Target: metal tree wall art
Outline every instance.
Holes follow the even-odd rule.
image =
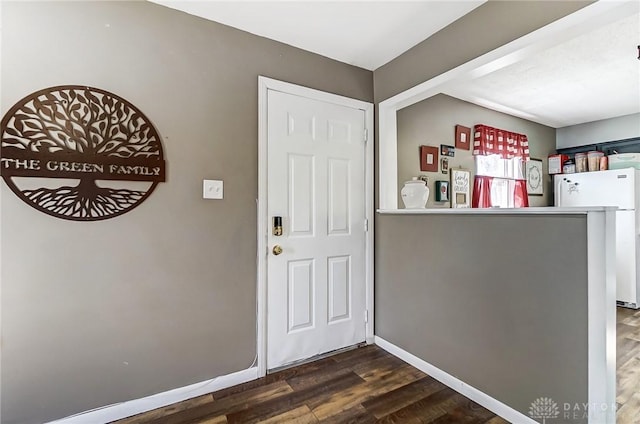
[[[1,123],[0,174],[12,191],[28,204],[41,211],[56,217],[70,220],[89,221],[108,219],[129,211],[146,199],[160,182],[165,181],[165,165],[160,137],[149,119],[136,107],[121,97],[97,88],[70,85],[47,88],[24,97],[8,111]]]

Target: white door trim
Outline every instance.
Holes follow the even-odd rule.
[[[373,343],[374,339],[373,262],[373,234],[374,209],[373,205],[374,183],[373,165],[374,143],[373,104],[366,102],[260,76],[258,80],[258,194],[257,217],[257,355],[258,377],[266,376],[267,367],[267,313],[266,309],[267,301],[267,254],[268,250],[267,237],[269,229],[269,222],[267,212],[267,144],[268,137],[267,126],[267,90],[274,90],[315,100],[328,102],[347,107],[364,110],[365,114],[365,124],[368,131],[368,138],[365,148],[365,216],[368,221],[368,230],[366,234],[365,259],[366,308],[368,312],[368,319],[366,325],[366,343]]]

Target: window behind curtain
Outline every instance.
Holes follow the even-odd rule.
[[[521,156],[508,159],[503,158],[499,155],[477,155],[475,157],[476,176],[485,177],[492,177],[489,179],[490,189],[490,203],[492,207],[509,208],[515,207],[516,180],[525,180],[524,169],[524,160]]]
[[[528,139],[525,135],[480,124],[476,124],[474,128],[474,143],[473,154],[475,158],[476,172],[472,202],[472,207],[500,207],[507,208],[528,206],[528,200],[524,170],[524,163],[529,157]]]

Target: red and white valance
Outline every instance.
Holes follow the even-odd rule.
[[[510,159],[516,157],[520,157],[525,160],[529,160],[529,151],[528,140],[526,135],[490,127],[486,125],[480,124],[474,126],[474,142],[473,155],[492,155],[496,154],[506,159]]]

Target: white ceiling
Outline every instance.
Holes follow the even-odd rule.
[[[573,38],[523,60],[475,79],[463,79],[445,89],[445,93],[477,104],[557,128],[587,122],[640,112],[640,62],[636,48],[640,43],[640,1],[635,3],[630,12],[612,22],[610,17]],[[482,4],[485,0],[461,1],[361,1],[353,0],[331,1],[221,1],[151,0],[157,3],[351,64],[373,70],[393,59],[439,30]]]
[[[640,14],[637,13],[583,34],[523,60],[476,79],[457,83],[455,87],[445,90],[446,94],[509,113],[556,128],[640,112],[640,64],[637,47],[640,43]]]
[[[370,70],[378,68],[482,4],[487,0],[445,1],[401,1],[395,0],[373,1],[228,1],[150,0],[156,3],[278,41],[346,63]]]

